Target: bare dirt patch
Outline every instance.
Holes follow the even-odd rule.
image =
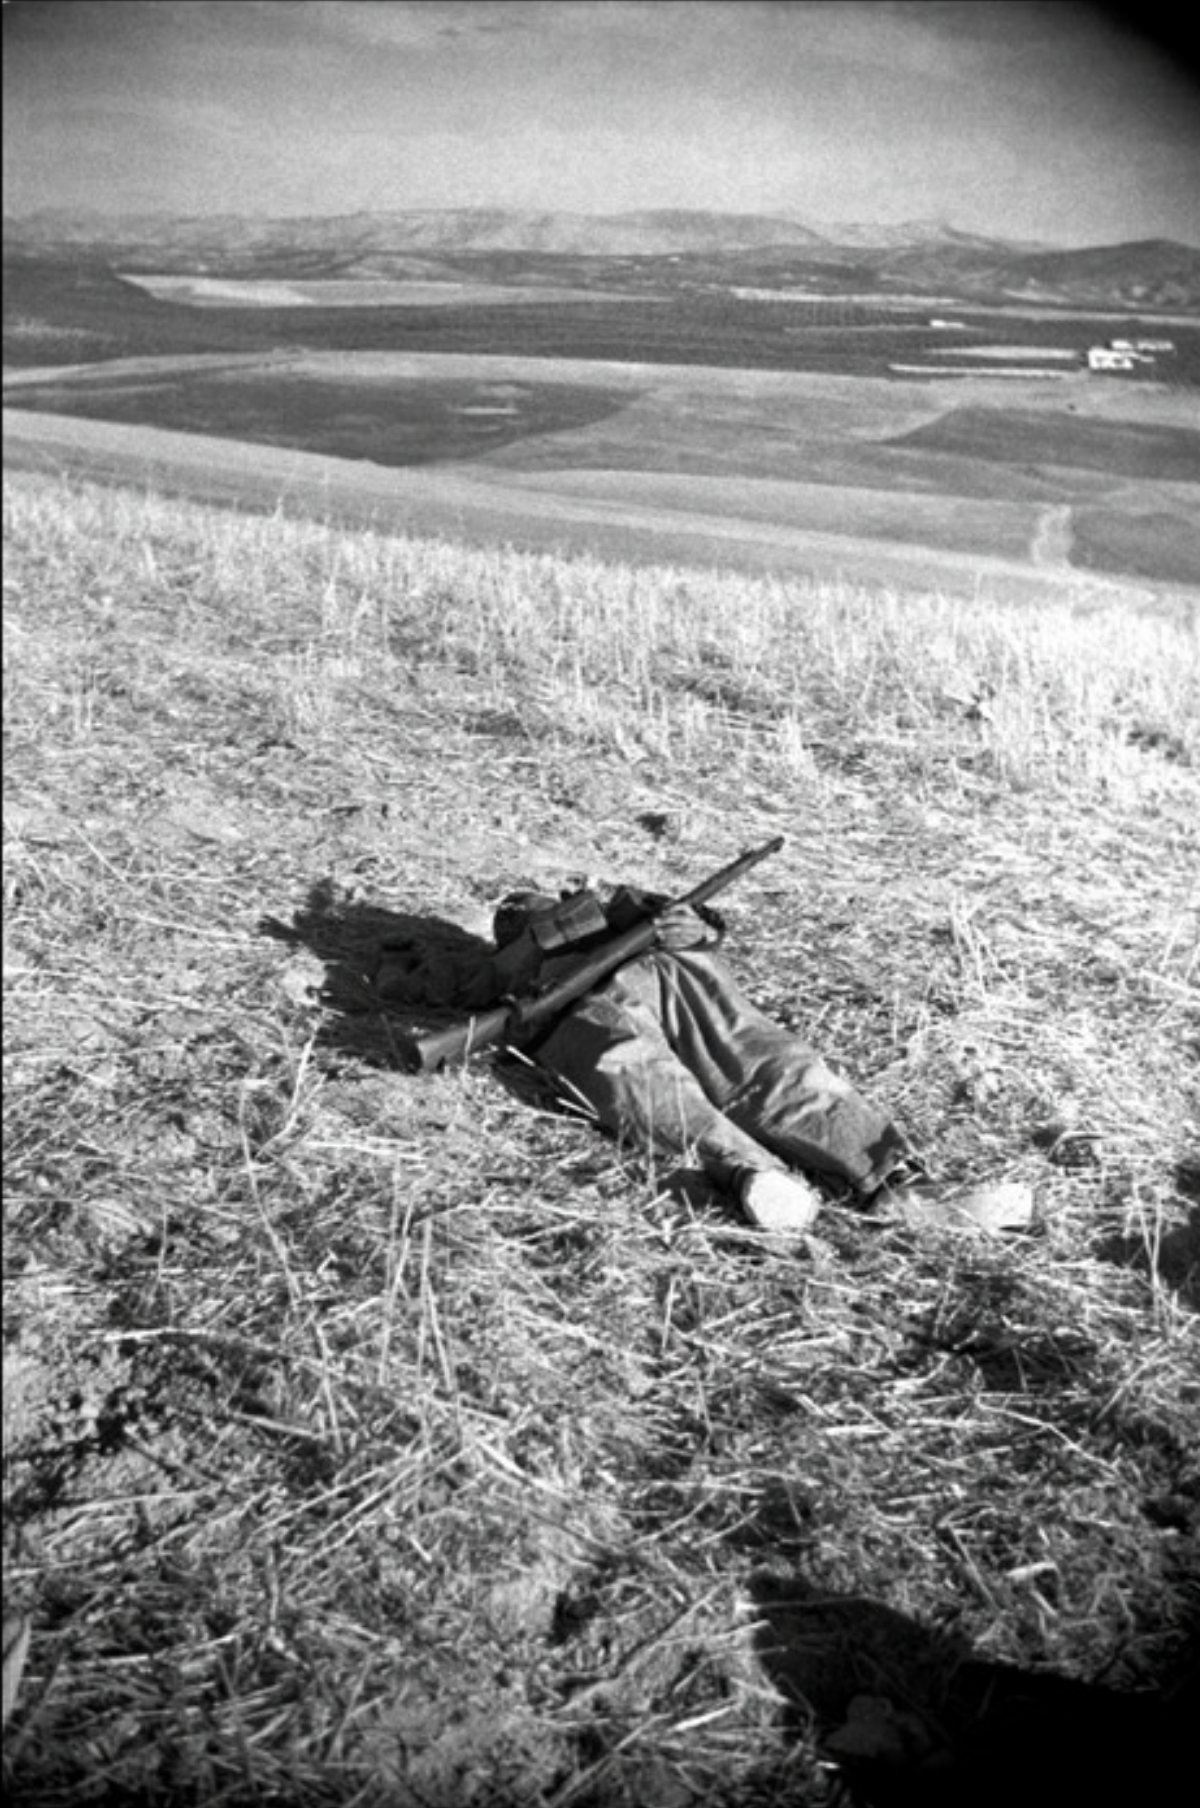
[[[308,299],[292,283],[266,280],[241,280],[188,275],[168,275],[160,276],[122,272],[119,279],[157,299],[193,306],[293,307],[309,305]]]
[[[1031,547],[1031,557],[1035,565],[1043,567],[1069,564],[1074,550],[1074,517],[1070,505],[1053,505],[1041,511]]]
[[[312,306],[350,308],[404,307],[451,307],[606,301],[642,301],[646,296],[617,290],[577,288],[560,284],[513,284],[444,278],[361,279],[356,281],[298,278],[284,282],[255,279],[210,278],[187,275],[127,274],[124,279],[160,299],[197,307],[283,307]]]

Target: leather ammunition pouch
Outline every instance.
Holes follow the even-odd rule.
[[[581,891],[561,900],[552,910],[539,914],[530,921],[530,930],[539,948],[548,953],[567,948],[573,948],[597,936],[611,934],[608,918],[597,898],[591,892]]]

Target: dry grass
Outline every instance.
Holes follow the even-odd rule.
[[[29,479],[8,486],[6,1616],[32,1627],[4,1762],[22,1804],[101,1801],[575,1805],[883,1801],[990,1721],[954,1695],[975,1659],[1106,1686],[1098,1726],[1181,1677],[1197,1610],[1200,1449],[1196,930],[1198,661],[1186,617],[999,612],[908,598],[410,544]],[[481,929],[504,888],[591,873],[680,888],[754,839],[783,829],[789,845],[731,901],[735,960],[754,992],[892,1102],[947,1176],[1018,1175],[1037,1187],[1037,1232],[988,1245],[877,1227],[835,1206],[800,1253],[744,1233],[716,1199],[677,1188],[575,1121],[539,1108],[493,1063],[429,1080],[398,1073],[370,983],[380,933],[412,915]],[[1055,1710],[1060,1744],[1091,1734]]]

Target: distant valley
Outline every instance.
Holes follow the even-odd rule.
[[[6,461],[14,468],[64,470],[268,510],[281,506],[408,532],[630,559],[852,577],[856,582],[1024,597],[1200,584],[1195,504],[1200,478],[1200,250],[1161,241],[1067,250],[982,238],[939,224],[823,227],[776,216],[659,212],[604,216],[474,210],[276,219],[40,215],[8,222],[5,252]]]

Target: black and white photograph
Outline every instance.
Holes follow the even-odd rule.
[[[1193,1765],[1200,1667],[1200,53],[1181,9],[1057,0],[4,0],[4,1209],[3,1784],[18,1808],[1118,1808],[1173,1799]]]

